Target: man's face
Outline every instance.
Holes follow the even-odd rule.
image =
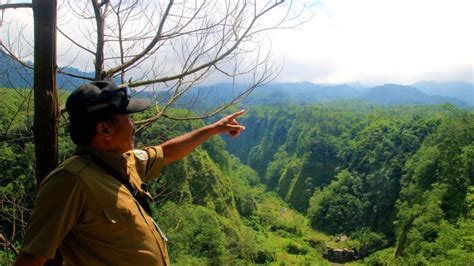
[[[114,146],[116,151],[123,153],[130,150],[134,150],[134,125],[133,121],[129,115],[125,114],[126,115],[115,115],[116,119],[115,123],[109,125],[110,129],[111,144]]]

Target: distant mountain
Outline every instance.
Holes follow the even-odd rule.
[[[76,78],[66,75],[59,73],[57,75],[57,83],[58,87],[59,87],[66,90],[73,90],[79,86],[85,83],[89,82],[89,80],[85,80],[80,78]],[[82,76],[91,78],[95,77],[93,72],[83,72],[77,69],[78,68],[69,67],[65,67],[61,69],[63,72],[78,76]]]
[[[308,82],[302,82],[300,83],[290,83],[270,84],[258,89],[251,95],[247,101],[250,104],[254,104],[291,103],[301,104],[319,102],[325,102],[342,99],[352,99],[358,97],[362,91],[345,84],[339,85],[320,85]]]
[[[0,87],[24,88],[31,87],[33,83],[33,71],[30,69],[11,59],[4,51],[0,49]]]
[[[414,105],[427,104],[437,104],[450,103],[459,106],[467,106],[466,102],[456,98],[444,96],[434,95],[429,95],[420,91],[414,87],[395,84],[385,84],[385,85],[373,87],[365,90],[358,98],[359,99],[367,101],[374,103],[385,105],[406,104]]]
[[[437,95],[453,97],[465,101],[469,106],[474,106],[474,83],[460,82],[439,82],[427,81],[423,81],[410,85],[417,88],[421,91],[428,94],[433,95]]]
[[[11,58],[2,50],[0,48],[0,87],[21,88],[31,88],[33,84],[33,70],[24,66]],[[67,90],[72,90],[82,84],[86,82],[84,79],[72,77],[59,73],[57,75],[57,85],[61,88]],[[65,72],[79,76],[92,77],[95,75],[90,72],[83,72],[75,68],[69,67],[65,67],[60,69]],[[26,62],[30,65],[32,65],[32,62]]]
[[[294,104],[299,104],[334,101],[334,100],[355,99],[362,100],[377,104],[387,105],[402,104],[418,105],[421,104],[437,104],[450,103],[459,106],[468,106],[463,100],[452,97],[435,95],[430,95],[421,91],[414,87],[395,84],[389,84],[363,89],[360,85],[357,89],[353,86],[345,84],[339,85],[320,85],[308,82],[301,83],[291,83],[271,84],[258,89],[244,102],[248,104],[261,105],[285,104],[289,103]]]
[[[474,84],[459,82],[436,82],[425,81],[416,83],[411,86],[406,86],[395,84],[387,84],[370,88],[366,88],[357,83],[334,85],[322,85],[309,82],[287,83],[277,83],[265,85],[254,90],[252,94],[241,102],[245,105],[265,105],[298,104],[325,102],[337,100],[354,99],[363,100],[373,103],[386,105],[401,104],[436,104],[449,103],[459,106],[474,106]],[[192,105],[191,110],[211,108],[231,100],[244,92],[248,88],[244,84],[219,83],[211,85],[194,87],[183,97],[177,103],[176,107],[188,107]],[[27,88],[32,87],[33,79],[33,71],[12,60],[5,52],[0,49],[0,87]],[[57,86],[66,90],[72,90],[87,81],[69,76],[63,74],[57,74]],[[73,67],[63,67],[62,71],[79,76],[94,77],[92,72],[83,72]],[[167,100],[170,96],[168,91],[163,91],[158,94],[162,100]],[[142,92],[141,97],[152,97],[150,93]]]
[[[242,105],[270,105],[293,104],[301,104],[321,102],[326,102],[343,99],[355,99],[362,93],[362,89],[357,89],[345,84],[341,85],[320,85],[308,82],[302,82],[298,83],[275,83],[256,88],[251,94],[242,101]],[[200,86],[192,88],[186,96],[181,98],[178,102],[177,106],[189,106],[189,103],[196,102],[202,102],[196,109],[208,108],[212,108],[222,103],[231,101],[235,97],[243,93],[248,88],[243,84],[221,83],[207,86]],[[161,99],[167,99],[166,92],[162,95],[160,95]]]
[[[258,88],[241,103],[244,105],[267,105],[300,104],[326,102],[337,100],[355,99],[383,105],[395,105],[404,104],[413,105],[436,104],[450,103],[457,106],[464,107],[469,105],[460,99],[452,97],[436,95],[430,95],[421,91],[414,87],[395,84],[388,84],[364,89],[360,87],[356,88],[350,85],[345,84],[339,85],[320,85],[308,82],[302,82],[300,83],[285,83],[269,84]],[[183,106],[191,102],[201,102],[197,109],[206,108],[212,108],[220,103],[227,102],[244,91],[247,88],[241,84],[221,83],[208,86],[202,86],[191,89],[190,93],[185,97],[179,100],[178,105]]]

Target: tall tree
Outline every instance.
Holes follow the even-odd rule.
[[[34,84],[34,121],[33,132],[35,145],[36,171],[36,177],[38,185],[46,175],[57,166],[58,160],[58,117],[59,113],[58,96],[56,85],[56,44],[57,4],[57,0],[35,0],[31,3],[8,4],[0,5],[2,13],[2,20],[5,9],[30,8],[33,10],[34,28]],[[2,41],[1,45],[7,51],[13,59],[20,61],[6,46]],[[31,67],[27,62],[20,62],[26,67]]]
[[[56,85],[56,44],[57,4],[57,0],[33,0],[32,6],[27,5],[17,6],[13,5],[12,7],[32,7],[34,20],[34,123],[33,132],[34,130],[35,157],[36,161],[35,168],[37,184],[39,184],[44,177],[58,165],[58,126],[59,106],[58,95]],[[62,265],[61,253],[57,252],[56,258],[52,260],[48,261],[46,265]]]
[[[34,120],[34,133],[36,168],[36,176],[38,183],[51,171],[57,166],[58,160],[58,126],[59,122],[58,118],[59,112],[58,95],[56,87],[56,20],[57,0],[35,0],[33,3],[34,25]]]

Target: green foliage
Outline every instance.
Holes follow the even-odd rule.
[[[157,181],[150,182],[151,189],[157,197],[155,208],[155,216],[170,239],[169,246],[173,262],[179,265],[196,264],[228,264],[271,263],[288,259],[295,262],[322,260],[318,251],[302,239],[312,232],[303,216],[294,212],[273,194],[265,193],[256,171],[225,151],[226,144],[219,137],[213,137],[194,152],[183,159],[164,168]],[[156,144],[156,140],[163,141],[204,125],[201,121],[177,122],[167,119],[162,119],[137,133],[138,146]],[[306,253],[289,254],[287,247],[291,240]],[[202,226],[208,219],[213,229]],[[212,256],[199,250],[206,251],[212,250]],[[197,236],[199,241],[188,241]],[[140,119],[141,114],[134,119]]]
[[[472,113],[460,112],[456,110],[450,110],[447,116],[432,135],[428,136],[422,146],[412,158],[406,164],[407,171],[401,181],[402,187],[397,205],[399,230],[400,236],[397,246],[398,254],[412,263],[436,263],[443,264],[449,261],[465,262],[472,258],[472,244],[465,244],[465,239],[472,238],[472,217],[470,217],[472,208],[471,189],[474,179],[472,172],[472,163],[473,159],[472,146],[474,142],[474,136],[472,132],[474,128],[474,117]]]
[[[351,239],[355,240],[357,244],[353,247],[357,250],[357,252],[360,257],[364,257],[384,247],[388,244],[385,236],[379,233],[376,233],[364,228],[356,232],[351,235]]]
[[[306,248],[294,243],[289,243],[286,247],[287,250],[289,254],[307,254],[308,250]]]
[[[26,90],[0,89],[0,152],[2,156],[0,163],[0,231],[7,242],[13,242],[18,250],[26,228],[27,223],[30,217],[36,193],[36,184],[34,168],[35,164],[32,126],[33,122],[32,111],[33,113],[32,90]],[[69,138],[65,137],[65,130],[62,126],[59,130],[60,136],[58,143],[60,148],[59,155],[60,161],[64,160],[73,152],[74,148]],[[0,250],[0,263],[7,265],[12,264],[14,256],[5,246],[5,250]],[[65,100],[62,96],[60,100]]]
[[[184,159],[165,167],[157,180],[149,182],[156,200],[153,210],[155,217],[170,239],[169,246],[172,262],[177,265],[240,265],[257,264],[280,265],[323,265],[329,263],[322,258],[329,246],[336,248],[355,248],[363,259],[360,263],[374,265],[469,265],[474,259],[474,114],[470,111],[457,109],[452,106],[399,107],[383,108],[346,101],[337,103],[299,106],[256,107],[240,120],[248,129],[237,139],[214,137]],[[34,176],[34,147],[31,137],[31,92],[0,89],[0,151],[2,155],[0,177],[1,213],[0,230],[11,242],[20,243],[36,191]],[[137,146],[154,145],[203,125],[202,121],[175,121],[163,118],[136,133]],[[67,136],[67,127],[60,127],[60,160],[67,158],[75,148]],[[3,248],[0,252],[1,263],[13,262],[12,253]],[[350,235],[350,240],[338,242],[323,233]],[[134,116],[137,121],[151,114],[143,112]],[[182,116],[185,110],[173,110],[175,116]]]
[[[179,261],[181,256],[185,258],[189,255],[193,257],[203,257],[216,264],[221,263],[220,259],[224,253],[224,233],[220,225],[218,215],[213,211],[201,206],[185,205],[178,205],[170,203],[163,208],[168,210],[168,214],[158,216],[158,222],[165,230],[171,240],[169,244],[170,255],[175,261]]]
[[[30,135],[27,133],[31,130],[28,128],[33,125],[32,116],[33,105],[32,98],[32,90],[22,90],[4,89],[0,88],[0,136],[3,140],[10,136],[20,138],[24,135]]]
[[[258,127],[248,135],[244,132],[236,143],[227,142],[229,150],[243,161],[259,165],[258,172],[267,189],[276,192],[295,209],[306,212],[314,228],[332,234],[350,234],[356,247],[364,256],[388,245],[396,245],[397,258],[391,260],[395,263],[409,261],[432,261],[427,256],[433,249],[429,243],[438,243],[443,229],[456,224],[470,215],[472,207],[472,198],[468,192],[474,181],[474,115],[472,111],[457,109],[451,105],[414,107],[399,106],[383,108],[346,102],[319,105],[268,107],[256,107],[240,122],[250,127]],[[418,249],[426,244],[426,255]],[[468,253],[472,251],[465,247],[460,249]]]
[[[314,227],[332,234],[346,233],[354,232],[362,228],[365,222],[365,214],[369,204],[363,193],[363,184],[361,178],[353,175],[347,171],[342,171],[337,177],[329,186],[320,191],[316,191],[310,201],[311,208],[308,211],[308,215]]]
[[[472,219],[466,219],[462,218],[455,225],[451,224],[446,221],[441,221],[437,228],[437,238],[433,241],[417,241],[418,247],[413,246],[413,250],[409,251],[407,250],[403,256],[398,257],[394,257],[395,249],[391,248],[380,251],[373,254],[364,260],[362,264],[369,265],[458,265],[471,265],[474,260],[474,223]],[[417,231],[416,233],[409,233],[414,237],[421,237]]]

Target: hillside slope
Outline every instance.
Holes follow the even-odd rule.
[[[394,84],[387,84],[366,89],[357,99],[365,100],[369,102],[374,103],[385,105],[390,105],[405,104],[412,105],[435,104],[439,104],[450,103],[459,106],[467,106],[467,103],[462,100],[455,98],[446,96],[434,95],[429,95],[420,91],[417,88],[409,86],[405,86]]]
[[[466,262],[472,258],[468,243],[474,232],[471,203],[474,190],[474,116],[472,112],[457,109],[450,105],[418,107],[405,106],[385,108],[351,102],[341,102],[332,104],[254,108],[240,121],[250,130],[235,141],[226,139],[229,150],[256,170],[268,189],[276,192],[294,208],[307,214],[314,229],[331,234],[345,234],[360,241],[359,255],[365,256],[379,249],[392,247],[392,255],[383,252],[382,261],[393,260],[399,263],[436,263],[453,261]],[[399,258],[393,257],[395,247]],[[437,256],[429,255],[436,251]],[[453,243],[465,243],[460,246]],[[422,250],[415,247],[423,246]]]
[[[259,264],[277,265],[281,262],[296,264],[303,264],[316,261],[323,265],[329,263],[322,257],[326,250],[326,244],[333,245],[329,237],[311,229],[307,218],[293,210],[273,193],[265,192],[265,187],[261,185],[255,171],[241,162],[225,150],[225,144],[220,137],[214,137],[186,158],[164,168],[158,180],[148,182],[155,200],[153,215],[169,238],[169,250],[173,264],[180,265],[196,264],[201,265],[236,265]],[[4,241],[12,242],[18,250],[21,243],[24,232],[36,194],[36,185],[34,177],[34,146],[30,138],[18,137],[31,135],[29,124],[32,104],[21,103],[29,99],[29,90],[0,89],[0,151],[3,155],[0,165],[0,222],[1,234],[0,265],[12,265],[15,257]],[[156,145],[172,137],[202,126],[203,122],[178,122],[162,119],[138,133],[136,139],[138,148],[144,145]],[[74,152],[74,146],[66,135],[68,127],[61,127],[59,144],[60,148],[60,160],[64,160]],[[140,114],[134,118],[138,119],[146,114]]]

